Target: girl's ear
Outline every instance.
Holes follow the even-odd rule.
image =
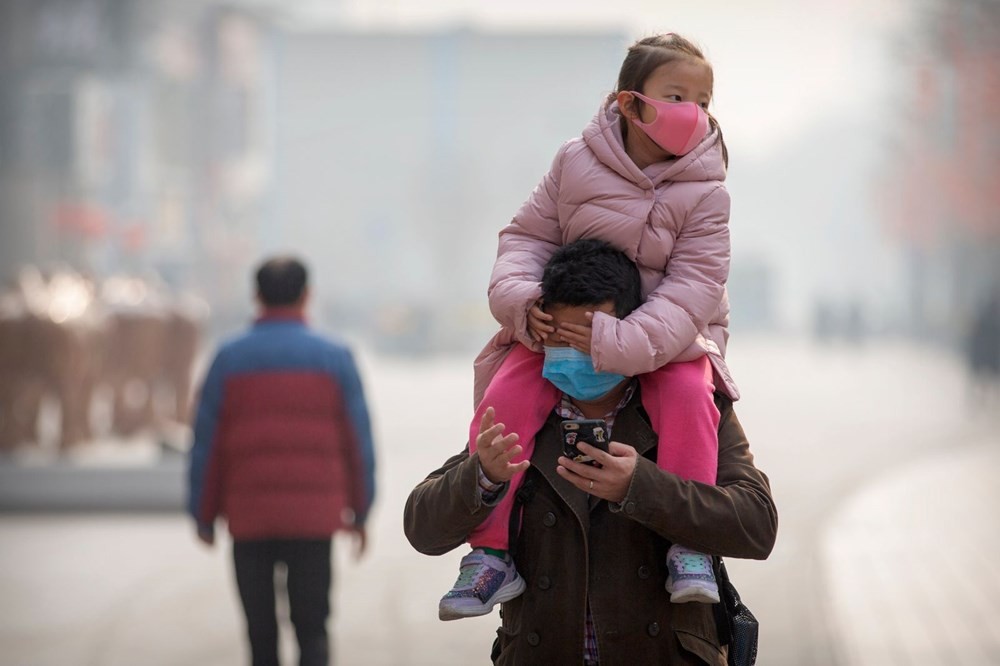
[[[634,106],[635,98],[629,91],[622,91],[617,94],[616,99],[620,110],[625,117],[631,120],[635,120],[638,119],[638,114]]]

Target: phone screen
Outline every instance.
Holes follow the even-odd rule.
[[[565,456],[575,461],[593,465],[597,463],[591,457],[580,452],[576,444],[581,441],[607,452],[609,439],[606,422],[602,419],[574,419],[562,421],[563,452]]]

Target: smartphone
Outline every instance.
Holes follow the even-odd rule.
[[[562,421],[563,452],[565,456],[575,461],[593,465],[598,464],[591,457],[582,453],[576,446],[577,442],[585,442],[606,452],[609,450],[609,437],[606,422],[602,419],[575,419]]]

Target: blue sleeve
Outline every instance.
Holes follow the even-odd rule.
[[[333,370],[346,404],[348,414],[356,436],[365,484],[365,503],[356,519],[359,524],[363,524],[372,505],[375,495],[375,467],[374,448],[369,414],[360,377],[351,352],[346,349],[338,350],[337,357]]]
[[[201,527],[211,527],[211,524],[203,524],[200,519],[201,515],[202,499],[205,493],[206,476],[215,444],[215,438],[223,396],[224,377],[222,353],[216,356],[209,370],[200,395],[194,426],[194,439],[189,455],[188,512]]]

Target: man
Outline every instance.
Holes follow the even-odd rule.
[[[208,545],[214,544],[214,518],[224,516],[233,539],[233,554],[237,584],[245,612],[253,666],[278,665],[278,630],[275,612],[274,568],[279,561],[287,568],[287,594],[303,666],[329,663],[327,623],[331,582],[331,536],[342,528],[355,533],[358,558],[365,552],[365,522],[374,497],[374,455],[368,412],[356,366],[349,348],[313,333],[303,321],[308,296],[306,268],[295,258],[280,257],[266,260],[255,274],[260,315],[249,331],[224,344],[214,359],[202,389],[190,458],[189,510],[196,522],[198,537]]]
[[[481,422],[475,454],[465,450],[448,461],[412,491],[405,507],[404,527],[411,544],[422,553],[440,555],[462,544],[470,530],[483,521],[505,492],[518,492],[511,527],[511,550],[518,570],[527,583],[524,594],[502,604],[502,622],[492,654],[494,664],[623,664],[726,664],[726,649],[720,643],[713,605],[698,603],[672,604],[665,590],[667,549],[676,541],[714,555],[764,559],[770,552],[776,536],[777,517],[766,476],[754,467],[748,445],[728,399],[718,393],[716,401],[720,411],[718,485],[686,481],[655,466],[657,437],[641,404],[642,381],[624,377],[598,399],[584,400],[567,393],[540,432],[530,462],[513,462],[520,451],[515,434],[506,434],[488,409]],[[599,240],[583,240],[561,247],[550,260],[542,280],[542,300],[556,330],[546,341],[546,345],[566,345],[560,333],[588,323],[587,313],[599,310],[618,316],[637,307],[638,272],[625,255]],[[578,442],[579,451],[596,459],[596,467],[561,456],[560,423],[567,418],[605,418],[611,437],[608,453]],[[507,481],[524,466],[528,468],[520,489],[510,489]]]

